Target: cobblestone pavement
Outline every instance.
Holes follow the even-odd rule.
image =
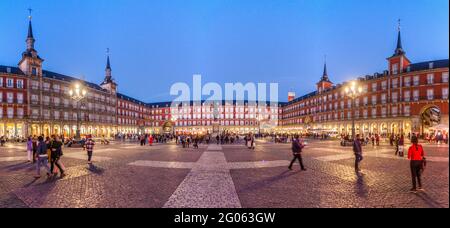
[[[363,147],[364,159],[361,163],[364,175],[356,175],[353,166],[354,162],[351,147],[341,147],[337,141],[318,141],[310,140],[303,153],[304,162],[308,171],[301,171],[297,163],[291,172],[286,167],[292,157],[289,144],[277,144],[258,141],[256,150],[250,150],[241,145],[206,146],[201,144],[199,149],[188,148],[184,149],[172,144],[148,146],[142,147],[136,144],[126,143],[116,143],[108,146],[97,145],[94,152],[93,165],[87,165],[85,152],[80,149],[65,148],[62,160],[68,175],[62,179],[57,178],[49,180],[43,177],[37,180],[32,177],[36,171],[35,166],[27,163],[25,144],[8,144],[0,149],[0,207],[208,207],[242,207],[246,208],[273,207],[449,207],[449,176],[448,145],[424,145],[428,163],[423,179],[425,190],[415,193],[408,192],[411,187],[409,163],[405,158],[395,156],[393,148],[386,144],[378,147],[367,146]]]

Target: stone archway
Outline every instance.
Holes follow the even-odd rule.
[[[421,125],[421,133],[423,134],[428,133],[429,128],[437,125],[440,124],[441,120],[441,111],[438,106],[432,105],[428,105],[424,107],[423,107],[420,113]]]
[[[381,123],[380,126],[379,133],[384,136],[387,136],[388,132],[388,125],[385,123]]]
[[[400,133],[400,127],[398,123],[394,122],[395,123],[391,123],[390,127],[390,131],[392,135],[393,134],[396,135]]]

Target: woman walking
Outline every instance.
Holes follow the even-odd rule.
[[[31,136],[29,138],[28,136],[27,144],[27,148],[28,162],[30,162],[34,161],[33,154],[34,156],[33,151],[33,144]]]
[[[60,159],[62,155],[62,143],[59,137],[57,136],[53,136],[53,139],[50,146],[51,152],[51,164],[50,169],[52,173],[53,174],[54,174],[54,170],[55,164],[58,169],[59,169],[60,177],[61,178],[63,178],[65,176],[65,172],[63,168],[62,169],[62,164],[60,160]]]
[[[412,183],[413,186],[411,190],[412,192],[416,192],[418,190],[422,190],[422,183],[421,176],[424,166],[424,156],[425,156],[423,148],[418,142],[418,138],[414,135],[411,140],[412,144],[409,149],[408,152],[408,158],[410,161],[410,167],[411,171]],[[417,185],[418,182],[418,187]]]

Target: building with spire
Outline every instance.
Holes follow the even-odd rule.
[[[44,60],[37,53],[31,15],[28,22],[28,32],[26,40],[26,48],[17,67],[11,66],[0,66],[0,136],[13,137],[25,137],[29,135],[45,135],[60,134],[67,137],[74,136],[77,129],[77,120],[81,121],[80,127],[81,135],[91,134],[97,137],[124,134],[151,133],[205,133],[214,131],[213,124],[219,122],[221,130],[233,133],[263,132],[300,133],[305,132],[347,134],[351,132],[351,121],[355,119],[357,133],[365,135],[378,134],[383,136],[402,133],[406,135],[414,133],[426,134],[436,124],[449,124],[448,83],[448,59],[413,63],[407,58],[402,42],[400,24],[398,28],[397,43],[393,55],[387,58],[387,69],[382,72],[358,77],[351,81],[335,84],[330,79],[326,59],[324,65],[323,72],[313,92],[297,97],[291,92],[288,103],[254,105],[247,101],[217,101],[217,107],[213,109],[210,105],[204,102],[188,102],[187,107],[171,108],[171,102],[147,103],[118,92],[118,85],[112,75],[111,59],[108,51],[104,79],[98,84],[74,77],[42,69]],[[77,82],[86,88],[87,95],[78,106],[69,94],[69,90]],[[356,98],[354,104],[345,94],[345,87],[354,82],[362,90],[362,94]]]
[[[356,123],[356,133],[364,135],[378,134],[385,136],[392,134],[401,134],[409,135],[413,133],[426,134],[435,126],[439,124],[449,125],[448,78],[449,63],[448,59],[427,61],[428,62],[413,63],[407,58],[402,43],[401,31],[399,22],[396,47],[393,55],[387,58],[388,64],[387,70],[382,72],[358,77],[353,80],[335,85],[329,81],[326,63],[325,62],[323,74],[317,85],[316,91],[300,97],[283,105],[278,132],[293,133],[310,132],[321,133],[348,134],[352,132],[352,118]],[[362,90],[362,94],[355,99],[355,105],[345,93],[345,88],[354,81]]]

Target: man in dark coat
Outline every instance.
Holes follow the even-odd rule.
[[[291,170],[292,170],[292,166],[297,159],[299,160],[300,166],[302,171],[306,171],[306,168],[304,167],[301,154],[302,150],[304,147],[303,143],[300,142],[299,137],[300,136],[295,136],[295,139],[292,141],[292,145],[293,159],[290,164],[288,168]]]

